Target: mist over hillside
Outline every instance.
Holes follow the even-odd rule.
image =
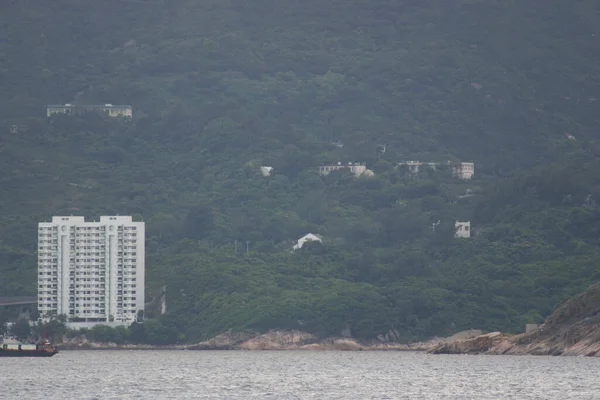
[[[155,331],[144,340],[164,343],[202,339],[229,329],[301,328],[322,335],[336,335],[348,327],[354,336],[368,339],[395,329],[401,341],[452,333],[465,327],[520,332],[526,322],[539,322],[560,303],[600,277],[597,263],[600,252],[597,232],[599,189],[597,134],[600,74],[600,4],[592,0],[562,1],[426,0],[231,2],[204,0],[87,2],[62,0],[46,3],[6,2],[0,6],[0,80],[3,92],[0,102],[0,296],[36,294],[36,224],[55,215],[132,215],[147,222],[147,299],[167,285],[168,315],[147,314]],[[90,113],[46,117],[47,104],[129,104],[134,108],[131,122]],[[375,176],[355,176],[346,169],[319,176],[317,166],[362,162]],[[456,179],[448,162],[475,162],[474,179]],[[295,241],[311,232],[324,240],[291,253]],[[471,238],[454,238],[455,221],[471,221]],[[416,174],[398,163],[416,161],[441,163]],[[263,176],[260,166],[274,167],[270,176]]]

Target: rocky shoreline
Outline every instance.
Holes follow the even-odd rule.
[[[581,294],[567,301],[546,319],[544,323],[531,332],[517,335],[509,335],[499,332],[483,333],[477,330],[471,330],[458,333],[448,338],[434,338],[425,342],[402,344],[389,339],[396,335],[392,332],[367,342],[348,337],[319,338],[309,333],[297,330],[281,331],[275,330],[263,333],[249,331],[227,332],[206,341],[194,344],[158,346],[144,345],[118,345],[114,343],[92,343],[81,337],[65,341],[57,347],[61,350],[245,350],[249,351],[264,350],[312,350],[325,351],[329,350],[348,351],[421,351],[433,354],[467,354],[591,356],[600,357],[600,284],[596,284]]]
[[[340,337],[321,339],[309,333],[296,330],[282,331],[274,330],[264,333],[259,333],[250,331],[232,332],[227,332],[206,341],[194,344],[161,346],[106,343],[91,342],[83,337],[65,340],[58,346],[60,350],[244,350],[248,351],[265,350],[306,350],[325,351],[329,350],[348,351],[428,351],[442,343],[475,337],[479,335],[481,331],[470,330],[456,334],[449,338],[437,338],[424,342],[404,344],[377,339],[369,342],[360,341],[352,338]]]
[[[546,319],[544,323],[532,332],[511,336],[496,332],[490,333],[473,338],[442,343],[428,351],[432,354],[481,354],[504,355],[526,355],[581,356],[600,357],[600,284],[596,284],[581,294],[567,301]]]

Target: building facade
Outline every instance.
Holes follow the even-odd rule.
[[[420,167],[425,166],[429,167],[435,171],[436,167],[439,163],[428,162],[412,161],[405,161],[407,162],[402,162],[397,165],[406,165],[408,169],[408,171],[415,174],[419,173],[420,169]]]
[[[261,166],[260,169],[262,175],[266,177],[267,176],[271,176],[273,169],[273,167],[269,166]]]
[[[461,179],[466,180],[472,179],[474,175],[474,163],[472,162],[462,162],[457,164],[453,165],[453,175]]]
[[[144,311],[145,297],[145,222],[133,222],[132,216],[101,216],[99,221],[87,222],[80,216],[54,216],[51,222],[41,222],[38,226],[38,308],[42,317],[65,315],[69,324],[78,327],[92,326],[97,324],[126,325],[136,321],[139,312]]]
[[[471,226],[470,221],[456,221],[455,224],[455,237],[460,238],[470,238],[471,236]]]
[[[331,172],[337,170],[344,169],[348,168],[356,177],[360,176],[367,171],[366,165],[362,163],[349,163],[345,165],[340,162],[336,165],[326,165],[318,167],[318,171],[320,175],[327,175]]]
[[[408,167],[408,172],[415,174],[419,173],[421,167],[427,166],[428,167],[435,171],[437,166],[446,165],[451,165],[452,169],[452,175],[460,179],[467,180],[471,179],[474,175],[474,162],[462,162],[454,163],[450,161],[442,162],[431,162],[409,161],[405,161],[397,164],[401,166],[404,165]]]
[[[132,118],[132,107],[129,105],[114,105],[110,104],[98,105],[80,105],[66,104],[64,105],[51,105],[47,106],[47,116],[50,117],[56,114],[64,114],[71,115],[84,112],[95,111],[104,113],[111,117],[125,117]]]

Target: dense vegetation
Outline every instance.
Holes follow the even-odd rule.
[[[147,222],[147,297],[155,296],[166,284],[169,313],[161,317],[150,311],[152,335],[134,340],[161,342],[200,340],[228,329],[299,328],[330,336],[347,327],[358,337],[372,337],[396,328],[404,340],[446,334],[468,327],[520,332],[525,322],[538,322],[560,303],[600,277],[598,228],[600,189],[597,158],[598,39],[600,5],[596,2],[462,0],[282,1],[227,2],[207,0],[88,2],[61,0],[45,3],[4,2],[0,7],[0,72],[3,94],[0,100],[0,222],[0,295],[33,295],[36,290],[36,222],[58,215],[131,214]],[[131,122],[108,119],[94,114],[46,119],[44,105],[65,102],[133,104],[135,117]],[[396,163],[408,159],[427,161],[475,161],[477,178],[469,182],[453,179],[447,167],[412,175]],[[376,176],[357,179],[345,170],[318,177],[313,166],[338,161],[364,161]],[[292,242],[309,232],[322,234],[325,242],[291,253]],[[476,236],[466,240],[453,239],[454,220],[471,220]],[[274,166],[273,176],[261,176],[259,166]]]

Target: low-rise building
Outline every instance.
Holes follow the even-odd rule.
[[[261,166],[260,169],[262,175],[266,177],[271,175],[273,170],[273,167],[269,166]]]
[[[63,114],[72,115],[84,112],[95,111],[104,113],[111,117],[125,117],[132,118],[132,106],[128,105],[115,105],[111,104],[97,105],[80,105],[66,104],[64,105],[51,105],[47,106],[47,116],[49,117],[56,114]]]
[[[402,162],[397,165],[406,165],[408,168],[409,172],[414,173],[418,173],[420,169],[420,167],[425,166],[427,166],[435,170],[438,163],[431,162],[409,161],[405,161],[407,162]]]
[[[337,170],[348,169],[357,177],[368,171],[367,170],[366,164],[362,163],[349,163],[346,165],[338,161],[337,165],[329,165],[319,166],[318,169],[319,174],[323,175],[327,175],[331,172]]]
[[[471,232],[470,221],[466,221],[462,222],[460,221],[456,221],[455,224],[455,237],[460,238],[470,238]]]
[[[441,162],[432,162],[410,161],[404,161],[397,164],[401,166],[403,165],[407,166],[409,172],[415,174],[419,173],[421,167],[426,166],[434,170],[435,172],[437,165],[452,165],[452,175],[460,179],[466,180],[471,179],[474,175],[474,162],[462,162],[454,163],[449,161]]]
[[[472,162],[459,162],[461,163],[454,164],[453,167],[453,175],[461,179],[466,180],[472,179],[474,175],[474,163]]]

